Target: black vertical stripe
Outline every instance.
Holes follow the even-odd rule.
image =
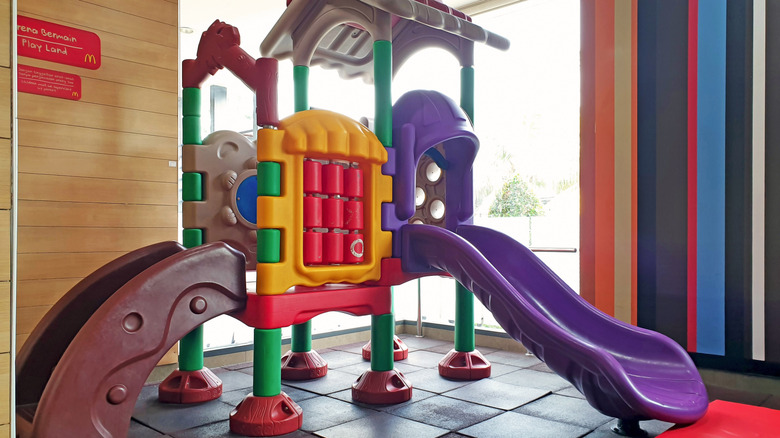
[[[752,0],[727,0],[726,62],[726,205],[725,314],[726,357],[752,358],[752,298],[751,274],[752,186],[752,73],[753,51]]]
[[[652,330],[656,330],[656,259],[655,255],[656,237],[656,107],[656,73],[657,67],[656,32],[657,6],[655,0],[638,0],[637,19],[637,321],[638,325]]]
[[[641,316],[640,325],[662,332],[685,347],[687,336],[687,123],[688,3],[675,0],[639,0],[638,130],[639,190],[638,196],[639,282]]]
[[[656,230],[657,323],[656,328],[685,347],[687,342],[687,152],[688,145],[687,130],[688,101],[687,97],[688,67],[688,2],[676,0],[657,0],[659,12],[657,19],[657,82],[656,97],[657,101],[656,186]]]
[[[765,316],[765,336],[766,360],[780,363],[780,79],[780,18],[780,1],[767,1],[766,6],[766,112],[765,163],[766,167],[765,192],[766,213],[765,218]]]

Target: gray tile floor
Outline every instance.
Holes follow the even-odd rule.
[[[414,387],[412,400],[398,405],[376,406],[352,402],[350,388],[356,377],[370,366],[360,355],[361,344],[351,344],[320,351],[330,364],[326,378],[304,382],[283,381],[283,390],[301,406],[304,412],[302,429],[285,437],[369,438],[374,437],[453,438],[462,437],[485,438],[496,437],[615,438],[610,429],[615,421],[592,408],[568,382],[554,374],[535,357],[507,351],[479,349],[494,364],[491,378],[476,382],[447,380],[438,375],[437,362],[453,345],[448,342],[402,335],[410,350],[409,359],[396,363],[397,368],[409,378]],[[217,438],[238,436],[230,433],[227,419],[230,411],[251,391],[251,364],[242,364],[214,370],[223,381],[224,391],[220,399],[203,404],[182,406],[161,404],[156,399],[156,385],[145,386],[138,400],[128,437]],[[775,408],[780,407],[778,397],[712,387],[708,388],[711,399],[720,399]],[[642,427],[654,438],[673,425],[659,421],[642,422]]]

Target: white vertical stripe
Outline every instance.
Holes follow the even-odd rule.
[[[766,0],[755,0],[753,16],[753,109],[752,120],[753,124],[752,137],[753,144],[752,181],[752,357],[756,360],[765,360],[765,202],[765,95],[766,73]]]

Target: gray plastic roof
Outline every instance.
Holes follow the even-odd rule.
[[[292,58],[294,65],[317,65],[338,70],[343,78],[362,77],[366,82],[373,83],[373,58],[372,47],[374,40],[392,40],[395,47],[411,52],[428,45],[445,47],[459,58],[462,65],[469,65],[473,61],[470,47],[475,41],[500,50],[507,50],[510,44],[508,40],[471,22],[414,0],[293,0],[259,47],[263,56],[281,59]],[[397,44],[399,39],[410,38],[409,33],[420,33],[422,27],[427,35],[424,39],[416,35],[414,44]],[[387,28],[388,15],[396,17],[393,29]],[[409,57],[411,53],[393,54],[396,59],[403,60]]]

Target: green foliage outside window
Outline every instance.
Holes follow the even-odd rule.
[[[543,214],[543,207],[541,202],[528,185],[529,184],[518,175],[514,175],[513,177],[505,181],[499,193],[490,207],[488,214],[489,217],[501,217],[538,216]]]

